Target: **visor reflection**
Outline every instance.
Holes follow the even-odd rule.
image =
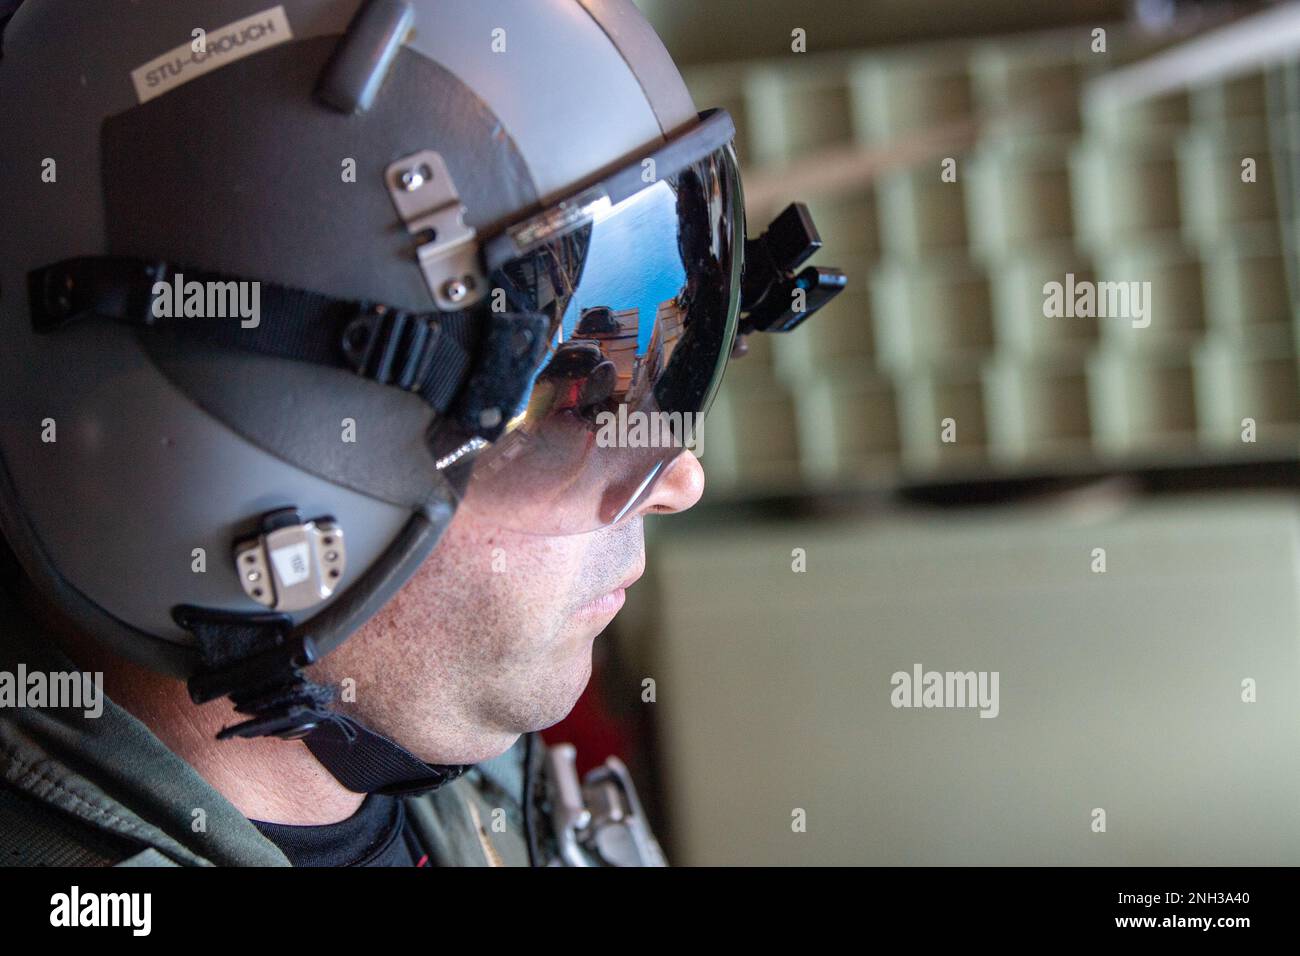
[[[740,251],[743,224],[735,157],[728,146],[670,178],[658,181],[500,267],[491,279],[517,306],[551,317],[552,345],[506,431],[491,447],[467,459],[463,467],[473,467],[462,505],[514,530],[544,534],[582,533],[619,521],[648,496],[702,416],[718,386],[734,337],[739,305]],[[655,421],[665,417],[678,424],[677,440],[665,444],[663,429],[613,429],[613,423]]]

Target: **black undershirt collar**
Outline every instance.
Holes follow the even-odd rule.
[[[278,846],[294,866],[305,867],[406,867],[422,865],[412,840],[408,839],[403,801],[395,797],[370,793],[351,817],[333,824],[301,826],[251,821],[260,832]]]

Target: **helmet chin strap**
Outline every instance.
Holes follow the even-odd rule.
[[[325,720],[303,738],[306,745],[319,762],[346,788],[355,792],[403,795],[430,792],[462,775],[472,765],[443,765],[424,762],[399,744],[346,716],[330,713]]]
[[[307,679],[303,671],[320,656],[310,637],[292,634],[292,621],[287,615],[271,613],[240,614],[181,605],[173,612],[177,622],[195,637],[203,663],[187,683],[191,698],[198,704],[228,695],[238,712],[250,718],[220,731],[218,738],[271,736],[302,740],[316,758],[337,781],[352,792],[403,795],[432,791],[463,774],[471,765],[441,765],[427,763],[396,742],[369,729],[352,718],[328,709],[334,691]]]

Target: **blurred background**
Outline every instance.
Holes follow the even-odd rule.
[[[807,201],[825,244],[815,263],[844,268],[849,289],[790,335],[752,336],[749,356],[732,365],[704,432],[705,500],[690,514],[649,522],[649,571],[598,648],[594,681],[573,715],[546,737],[574,740],[588,766],[618,752],[632,765],[671,860],[680,864],[1300,864],[1300,348],[1300,4],[1095,0],[638,0],[684,71],[698,107],[725,106],[737,121],[751,236],[793,200]],[[890,676],[919,664],[927,670],[999,672],[1000,714],[893,708]],[[1044,316],[1044,284],[1075,280],[1151,282],[1150,320]]]

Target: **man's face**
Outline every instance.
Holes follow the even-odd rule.
[[[505,751],[521,733],[551,726],[570,712],[590,677],[592,643],[623,605],[623,592],[644,570],[643,516],[687,510],[701,497],[704,471],[692,453],[682,453],[636,512],[615,526],[586,534],[549,537],[506,531],[471,509],[461,508],[430,557],[403,588],[376,616],[315,668],[330,683],[355,679],[356,701],[342,706],[365,724],[399,741],[428,762],[473,763]]]

